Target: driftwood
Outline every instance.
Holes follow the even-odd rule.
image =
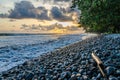
[[[94,53],[90,54],[92,55],[92,57],[95,61],[96,62],[99,69],[102,75],[102,76],[106,78],[106,76],[104,72],[104,67],[103,63],[98,56]]]

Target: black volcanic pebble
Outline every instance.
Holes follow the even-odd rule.
[[[27,80],[32,80],[32,79],[34,76],[34,74],[30,73],[29,72],[25,78]]]
[[[107,75],[111,75],[111,74],[115,73],[115,68],[110,66],[109,65],[106,69],[107,73]]]

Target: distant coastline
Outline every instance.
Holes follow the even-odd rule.
[[[32,35],[59,35],[63,33],[0,33],[0,36],[18,36],[23,35],[21,36]]]

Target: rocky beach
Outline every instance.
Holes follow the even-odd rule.
[[[38,57],[31,60],[29,60],[20,65],[17,66],[7,71],[0,73],[0,80],[120,80],[120,34],[110,34],[108,35],[100,35],[96,37],[86,39],[82,41],[78,42],[75,43],[68,46],[63,47],[47,53],[43,54]],[[93,59],[91,55],[92,51],[93,52],[100,58],[103,63],[104,67],[104,71],[106,75],[106,78],[103,77],[100,72],[99,68],[98,68],[96,63]]]

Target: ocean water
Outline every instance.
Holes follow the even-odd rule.
[[[76,34],[68,35],[50,34],[46,35],[42,34],[37,34],[39,35],[0,35],[0,73],[4,71],[7,71],[9,69],[13,68],[13,67],[23,63],[28,60],[32,59],[41,55],[42,54],[52,51],[59,48],[76,42],[79,41],[86,39],[86,38],[96,36],[95,34]]]

